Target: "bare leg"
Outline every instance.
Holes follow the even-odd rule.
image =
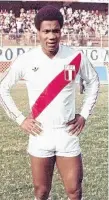
[[[55,161],[55,157],[41,158],[30,156],[31,162],[32,173],[34,188],[35,196],[37,200],[47,200],[47,199],[49,195],[49,193],[51,189],[52,179],[54,167]]]
[[[81,200],[82,196],[82,185],[83,171],[81,155],[74,157],[63,157],[57,156],[56,159],[56,163],[61,176],[67,193],[69,198],[69,200]]]

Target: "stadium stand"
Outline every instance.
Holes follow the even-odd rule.
[[[108,38],[109,23],[108,25],[109,18],[108,9],[108,4],[104,3],[97,3],[91,4],[91,3],[63,2],[52,2],[52,6],[54,3],[60,10],[63,15],[64,19],[64,25],[62,31],[62,38],[61,43],[72,46],[81,47],[88,47],[86,48],[95,47],[95,48],[99,47],[103,48],[108,47],[109,43]],[[33,2],[28,1],[28,2],[19,1],[13,2],[15,1],[0,1],[0,47],[1,45],[0,54],[2,58],[2,47],[12,47],[10,46],[21,47],[35,46],[40,43],[37,38],[37,31],[34,24],[34,18],[40,8],[44,5],[48,4],[46,0],[46,2],[33,1]],[[103,66],[103,62],[101,67],[99,64],[96,69],[102,81],[107,82],[107,68]],[[8,63],[6,60],[0,62],[0,73],[4,72],[10,65],[10,59],[8,59]],[[8,54],[9,50],[7,53]]]
[[[107,11],[106,9],[100,10],[99,7],[92,10],[89,6],[89,10],[85,9],[88,7],[84,7],[84,9],[74,9],[73,7],[73,3],[68,6],[66,6],[60,7],[60,10],[64,17],[64,25],[62,31],[62,43],[69,45],[78,46],[98,46],[107,47],[108,45],[108,27],[109,29],[108,20],[109,16]],[[38,11],[38,7],[34,9],[27,9],[23,7],[19,9],[19,13],[14,12],[13,9],[1,9],[0,12],[0,32],[1,46],[14,45],[34,45],[32,46],[37,45],[38,42],[37,37],[37,32],[34,25],[34,17],[37,13]]]

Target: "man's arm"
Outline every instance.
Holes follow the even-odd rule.
[[[7,114],[11,119],[15,121],[20,125],[23,121],[25,118],[21,111],[19,111],[14,102],[11,95],[10,96],[10,91],[13,86],[22,78],[24,74],[23,75],[23,70],[21,70],[21,63],[20,58],[17,58],[13,63],[8,71],[5,76],[0,83],[0,103],[2,107],[3,107]]]
[[[98,94],[99,86],[100,85],[98,76],[94,68],[87,58],[86,57],[86,56],[82,54],[82,60],[80,69],[79,73],[81,78],[86,82],[85,92],[85,96],[82,108],[80,114],[76,114],[74,119],[69,122],[68,121],[68,125],[71,125],[71,127],[69,131],[69,134],[72,135],[72,134],[79,135],[83,128],[84,128],[85,122],[90,114],[91,114],[93,108],[96,102]]]
[[[80,71],[79,73],[83,80],[85,80],[86,85],[85,86],[85,97],[83,103],[83,105],[81,109],[80,115],[84,117],[86,120],[88,117],[92,112],[94,106],[97,100],[99,88],[100,87],[100,83],[99,80],[98,75],[93,66],[84,54],[82,54],[82,61]]]
[[[1,105],[4,109],[9,117],[20,125],[23,130],[34,135],[39,133],[42,131],[40,127],[41,125],[40,123],[35,121],[32,117],[32,115],[28,115],[26,118],[22,113],[17,107],[10,94],[10,91],[13,86],[21,79],[24,78],[25,74],[25,61],[20,57],[15,60],[10,69],[2,81],[1,80],[0,87],[0,103]],[[27,64],[26,62],[26,66],[27,68]]]

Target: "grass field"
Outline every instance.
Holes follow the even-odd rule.
[[[98,100],[92,116],[88,119],[85,130],[81,133],[80,140],[81,148],[83,153],[84,175],[83,188],[84,200],[108,200],[108,172],[107,167],[108,157],[107,153],[108,147],[108,107],[107,103],[108,99],[108,89],[106,85],[101,87]],[[27,154],[26,149],[28,141],[28,136],[22,132],[18,126],[12,121],[8,119],[1,107],[0,109],[0,200],[34,200],[32,180],[30,168],[30,164],[29,157]],[[12,95],[20,109],[26,114],[28,113],[28,109],[27,94],[25,87],[21,84],[16,86],[12,91]],[[52,200],[67,200],[64,190],[60,177],[56,169],[55,170],[53,179],[52,196]],[[77,110],[78,110],[82,101],[83,95],[80,95],[77,87]]]

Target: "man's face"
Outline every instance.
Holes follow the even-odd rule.
[[[56,20],[52,21],[43,21],[41,24],[39,32],[38,30],[38,35],[40,42],[41,45],[43,50],[45,53],[46,54],[51,57],[55,55],[57,53],[59,46],[59,44],[61,36],[61,29],[58,21]]]

